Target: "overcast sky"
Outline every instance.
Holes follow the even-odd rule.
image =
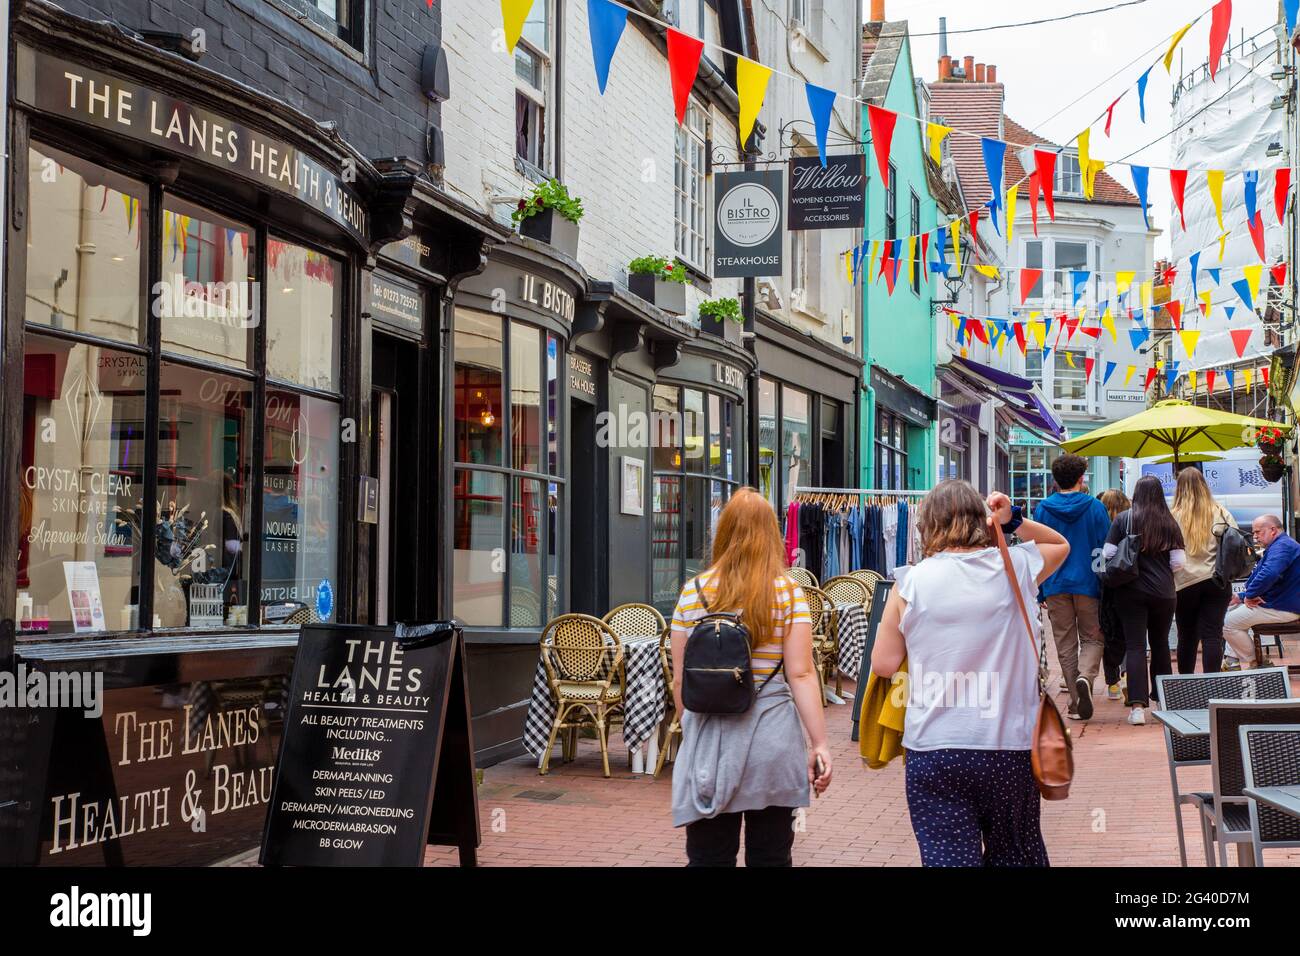
[[[1006,113],[1026,127],[1064,146],[1126,89],[1131,90],[1115,109],[1111,139],[1104,137],[1104,120],[1093,125],[1092,154],[1100,159],[1115,160],[1169,132],[1171,80],[1160,63],[1151,72],[1146,93],[1146,125],[1139,120],[1135,82],[1150,63],[1163,56],[1172,33],[1212,5],[1211,0],[1146,0],[1138,5],[1061,22],[965,34],[954,31],[1043,18],[1110,6],[1124,0],[1044,0],[1032,4],[1017,0],[886,0],[886,19],[908,19],[916,72],[927,81],[936,80],[939,43],[937,33],[939,16],[947,16],[948,51],[959,63],[966,54],[998,67],[998,78],[1006,87]],[[1230,46],[1276,22],[1278,0],[1234,0]],[[1210,16],[1206,16],[1183,39],[1173,61],[1173,79],[1202,65],[1207,58]],[[1153,224],[1164,230],[1156,245],[1157,257],[1168,251],[1169,177],[1154,171],[1150,179]],[[1131,158],[1133,162],[1169,166],[1170,140],[1166,138]],[[1110,170],[1123,185],[1132,188],[1126,167]],[[1257,42],[1271,42],[1270,34]]]

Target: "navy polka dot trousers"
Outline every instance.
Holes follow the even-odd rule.
[[[905,769],[906,793],[911,820],[924,866],[979,867],[1042,867],[1050,865],[1040,829],[1040,796],[1033,777],[1029,751],[943,749],[931,751],[906,750]]]

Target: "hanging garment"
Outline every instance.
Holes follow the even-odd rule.
[[[885,550],[885,575],[891,575],[898,563],[897,556],[898,511],[895,507],[887,507],[882,510],[883,525],[884,529],[882,536]]]
[[[862,506],[857,506],[850,510],[849,531],[849,543],[850,549],[848,569],[852,571],[862,569],[862,553],[861,540],[863,521]]]
[[[797,501],[791,502],[787,510],[785,533],[785,543],[788,565],[792,566],[796,564],[799,546],[799,513],[802,505]]]

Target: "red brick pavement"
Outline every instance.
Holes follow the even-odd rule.
[[[576,761],[561,765],[557,747],[549,775],[540,777],[532,758],[518,758],[487,769],[479,793],[483,843],[478,854],[481,864],[492,866],[676,866],[684,863],[684,834],[670,825],[670,767],[657,779],[629,772],[617,734],[611,746],[612,779],[602,778],[599,752],[593,740],[582,740]],[[1069,800],[1042,804],[1043,829],[1050,859],[1057,866],[1178,866],[1179,860],[1162,727],[1152,719],[1143,728],[1126,725],[1122,704],[1106,700],[1102,690],[1091,722],[1069,722],[1075,739],[1076,777]],[[795,865],[919,865],[919,857],[908,818],[900,761],[880,771],[867,771],[849,737],[850,706],[831,706],[827,711],[834,762],[834,781],[828,793],[811,805],[793,846]],[[1191,865],[1204,865],[1199,826],[1192,809],[1184,809]],[[1210,789],[1208,767],[1179,771],[1184,789]],[[1269,850],[1267,865],[1300,865],[1300,850]],[[455,850],[430,849],[429,865],[455,865]]]

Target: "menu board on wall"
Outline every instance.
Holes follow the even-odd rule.
[[[462,862],[473,863],[479,835],[462,636],[451,622],[400,629],[346,625],[310,625],[301,629],[286,720],[261,855],[262,865],[362,866],[422,866],[426,844],[458,845]]]

